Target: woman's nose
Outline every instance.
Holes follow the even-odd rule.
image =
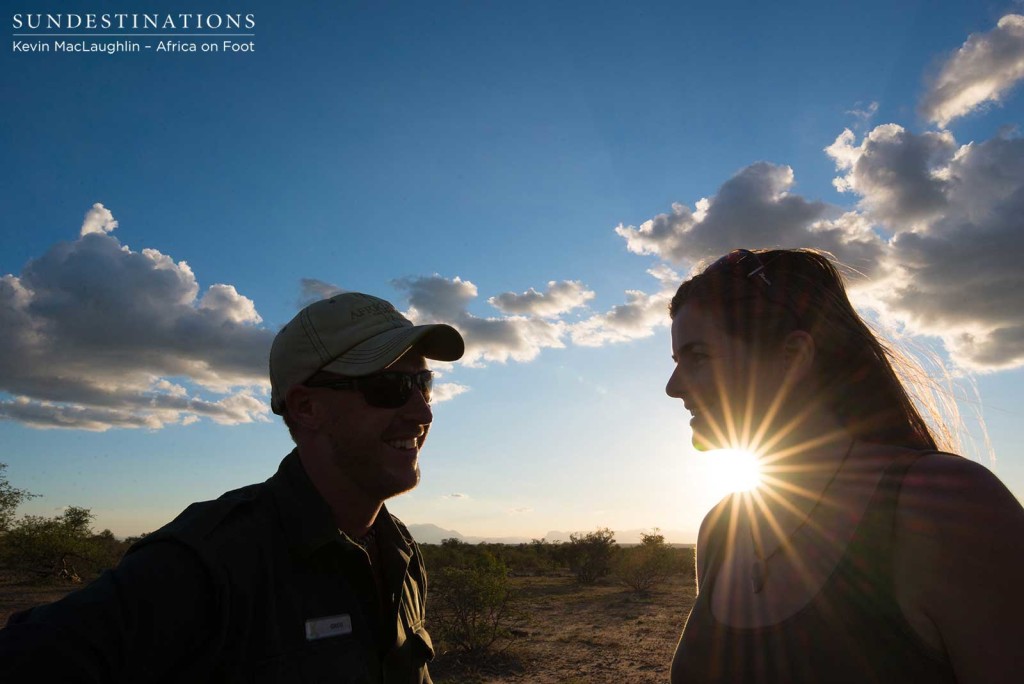
[[[674,398],[683,399],[686,389],[683,374],[677,365],[670,376],[666,385],[665,391],[668,396]]]

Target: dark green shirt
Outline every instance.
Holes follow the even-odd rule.
[[[405,526],[383,508],[374,527],[383,576],[381,596],[365,550],[337,530],[328,507],[315,490],[294,451],[268,481],[223,494],[219,499],[193,504],[173,521],[134,546],[117,568],[60,601],[13,616],[0,635],[0,681],[129,682],[274,682],[429,683],[427,663],[434,653],[424,622],[426,575],[420,552]]]

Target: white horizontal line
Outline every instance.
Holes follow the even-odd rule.
[[[200,38],[207,37],[255,37],[254,33],[236,34],[229,33],[221,34],[160,34],[150,33],[128,34],[85,34],[73,33],[67,34],[59,33],[57,34],[10,34],[14,37],[103,37],[107,38],[126,37],[157,37],[170,36]]]

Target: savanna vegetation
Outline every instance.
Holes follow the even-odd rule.
[[[429,625],[438,655],[431,667],[435,682],[665,682],[674,646],[695,594],[693,547],[671,547],[657,530],[643,536],[640,545],[622,546],[616,544],[613,530],[600,529],[570,536],[569,542],[553,543],[536,540],[528,544],[510,545],[481,543],[473,545],[451,538],[438,545],[422,545],[430,577]]]
[[[106,569],[114,566],[135,539],[118,540],[110,530],[95,531],[92,527],[94,517],[89,509],[71,505],[53,517],[30,515],[16,517],[17,507],[38,495],[13,486],[5,476],[6,464],[0,464],[0,577],[7,583],[28,582],[79,583],[93,579]]]
[[[551,543],[541,540],[515,545],[485,543],[471,544],[455,539],[421,546],[429,572],[429,626],[438,656],[431,668],[436,682],[640,682],[665,680],[676,638],[694,597],[693,548],[670,546],[657,530],[643,536],[640,545],[619,546],[611,529],[603,528],[592,532],[571,534],[569,542]],[[57,599],[115,565],[138,537],[119,540],[108,530],[94,531],[91,510],[71,505],[55,516],[16,515],[18,506],[37,495],[10,484],[0,463],[0,626],[15,611]]]

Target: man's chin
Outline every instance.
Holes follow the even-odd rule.
[[[381,483],[380,494],[380,499],[388,499],[400,495],[413,489],[419,484],[420,478],[420,471],[418,463],[411,472],[392,473],[386,482]]]

